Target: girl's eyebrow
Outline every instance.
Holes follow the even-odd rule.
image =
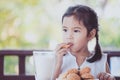
[[[65,26],[63,26],[63,28],[68,28]]]
[[[82,29],[79,27],[73,27],[73,29]],[[61,28],[69,28],[65,26],[64,26]]]
[[[79,27],[74,27],[74,29],[82,29]]]

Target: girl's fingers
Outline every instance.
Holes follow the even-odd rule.
[[[116,80],[114,76],[110,75],[108,79],[109,80]]]
[[[104,73],[101,73],[100,80],[104,80]]]
[[[58,44],[55,50],[57,53],[61,48],[62,50],[62,47],[66,44],[64,43],[60,43],[62,44]]]
[[[109,80],[110,76],[109,74],[105,74],[104,76],[104,80]]]
[[[63,57],[66,53],[67,55],[67,50],[66,49],[62,49],[56,53],[56,63],[60,65],[62,65]]]
[[[99,73],[97,76],[100,80],[104,78],[103,77],[102,73]]]
[[[65,46],[65,43],[61,43],[60,45],[59,43],[55,51],[56,59],[56,64],[60,66],[62,65],[63,57],[66,53],[67,55],[67,49],[65,48],[61,48],[64,44]]]
[[[115,80],[115,78],[111,75],[109,73],[101,72],[103,73],[99,73],[97,77],[100,79],[98,80]]]
[[[67,49],[62,49],[58,51],[57,54],[57,55],[61,55],[62,56],[66,54],[67,54]]]

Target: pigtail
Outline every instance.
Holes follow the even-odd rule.
[[[91,63],[95,61],[100,60],[102,56],[101,48],[100,48],[98,36],[98,32],[96,32],[96,37],[95,35],[96,39],[96,44],[95,49],[95,53],[92,58],[88,59],[87,61]]]

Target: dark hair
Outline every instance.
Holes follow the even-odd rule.
[[[87,6],[81,5],[77,5],[75,6],[69,7],[65,13],[62,17],[62,23],[64,18],[65,17],[74,16],[79,22],[82,21],[85,26],[87,30],[87,34],[88,36],[90,32],[94,29],[96,29],[96,36],[95,34],[96,40],[95,53],[92,57],[87,60],[87,61],[91,63],[101,59],[102,55],[101,49],[99,44],[98,31],[99,30],[98,27],[98,18],[95,11],[89,7]]]

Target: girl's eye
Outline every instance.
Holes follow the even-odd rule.
[[[76,31],[76,33],[81,31],[79,30],[74,30],[75,33]]]
[[[64,32],[67,32],[67,29],[63,29]]]

